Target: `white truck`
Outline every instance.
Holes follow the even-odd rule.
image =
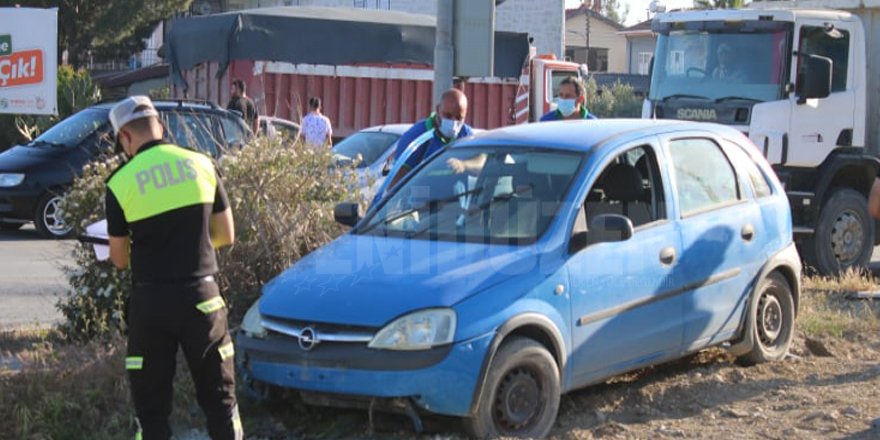
[[[795,2],[764,2],[751,4],[748,9],[669,12],[656,15],[652,27],[658,38],[652,67],[650,92],[643,109],[642,117],[708,121],[734,126],[746,134],[765,154],[784,185],[791,204],[795,238],[805,262],[821,274],[833,274],[851,267],[866,266],[879,239],[876,222],[867,214],[867,198],[878,171],[877,155],[880,141],[880,0],[810,0]]]

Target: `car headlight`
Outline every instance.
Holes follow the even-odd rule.
[[[412,313],[397,319],[380,330],[367,346],[376,349],[401,350],[425,350],[440,345],[452,343],[456,325],[456,313],[451,309],[429,309]]]
[[[262,317],[259,311],[259,306],[260,302],[258,299],[247,312],[243,319],[241,328],[247,336],[254,338],[263,338],[267,334],[266,329],[261,325]]]
[[[13,187],[18,185],[22,183],[25,177],[25,174],[0,173],[0,187]]]

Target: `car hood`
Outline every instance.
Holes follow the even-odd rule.
[[[44,167],[47,162],[53,162],[58,159],[70,155],[70,148],[41,148],[21,146],[15,146],[1,153],[0,154],[0,171],[27,171],[31,169]]]
[[[515,246],[441,242],[348,234],[304,258],[265,286],[260,304],[260,313],[266,316],[312,322],[378,327],[407,312],[430,307],[449,307],[479,292],[517,275],[534,273],[539,267],[539,254],[534,246]]]

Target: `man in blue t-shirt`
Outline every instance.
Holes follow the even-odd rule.
[[[540,120],[542,122],[550,121],[567,120],[599,119],[589,112],[585,105],[585,92],[583,84],[576,77],[566,77],[560,84],[557,99],[557,109],[549,112],[542,116]]]
[[[442,94],[441,103],[437,106],[436,111],[427,118],[417,122],[408,130],[404,133],[398,142],[394,158],[395,162],[399,159],[409,145],[419,137],[428,131],[433,129],[433,138],[419,146],[406,160],[397,175],[393,176],[388,188],[392,187],[411,170],[424,160],[428,158],[454,140],[472,135],[474,130],[464,122],[467,112],[468,101],[466,95],[458,89],[450,89]],[[456,169],[467,166],[462,163],[449,164],[451,168]]]

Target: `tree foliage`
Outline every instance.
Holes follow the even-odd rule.
[[[694,0],[694,6],[698,9],[736,9],[743,8],[746,4],[746,0]]]
[[[621,25],[624,24],[630,11],[630,6],[621,4],[620,0],[603,0],[601,7],[600,13],[609,19]]]
[[[187,9],[193,0],[16,0],[15,3],[23,7],[59,8],[59,58],[64,50],[68,50],[68,62],[75,67],[83,67],[91,55],[97,60],[103,60],[124,58],[144,49],[144,39],[148,37],[159,22]]]

